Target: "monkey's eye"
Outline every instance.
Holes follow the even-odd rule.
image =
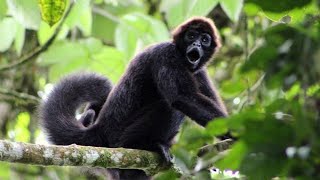
[[[203,37],[202,40],[202,42],[207,42],[208,40],[208,38],[207,37]]]
[[[211,36],[209,34],[205,33],[206,34],[202,34],[201,39],[201,44],[204,46],[209,47],[211,43]]]

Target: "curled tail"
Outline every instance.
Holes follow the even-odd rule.
[[[95,131],[86,127],[80,122],[76,120],[75,116],[77,108],[78,108],[85,103],[89,103],[99,111],[110,93],[112,86],[107,78],[91,73],[86,73],[84,74],[76,74],[68,76],[63,79],[56,85],[48,96],[42,103],[39,110],[41,121],[42,119],[42,126],[47,133],[50,141],[55,144],[60,145],[78,144],[79,145],[96,145],[105,146]]]

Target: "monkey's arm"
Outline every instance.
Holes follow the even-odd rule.
[[[203,68],[197,72],[196,73],[194,76],[196,79],[198,83],[200,92],[204,95],[208,97],[218,104],[217,105],[220,107],[221,112],[222,110],[223,112],[223,113],[226,117],[228,114],[227,110],[218,92],[212,83],[205,68]]]
[[[217,104],[209,98],[202,94],[200,92],[196,85],[194,77],[192,77],[191,73],[186,70],[182,69],[164,66],[156,70],[156,74],[155,81],[157,85],[160,92],[167,101],[175,108],[191,118],[201,125],[204,126],[211,120],[216,117],[226,116]]]
[[[228,113],[224,104],[218,92],[213,85],[209,77],[206,69],[204,68],[203,68],[197,72],[194,76],[196,78],[199,88],[200,92],[211,99],[215,102],[216,102],[222,112],[223,112],[224,116],[228,116]],[[235,140],[236,138],[232,136],[230,132],[227,132],[226,134],[219,136],[218,137],[218,138],[223,139],[233,139]]]

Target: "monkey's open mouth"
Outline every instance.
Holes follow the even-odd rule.
[[[187,57],[189,62],[193,64],[197,64],[199,61],[201,57],[199,50],[197,48],[194,48],[190,49],[187,53]]]

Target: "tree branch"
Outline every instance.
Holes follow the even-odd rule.
[[[29,102],[37,104],[40,102],[40,98],[24,93],[17,92],[12,90],[5,89],[0,87],[0,94],[6,95],[9,96],[23,100],[27,101],[31,101]]]
[[[159,155],[155,153],[143,150],[128,149],[120,148],[108,148],[84,146],[73,145],[67,146],[46,145],[32,144],[16,142],[11,142],[3,140],[0,140],[0,161],[5,161],[10,162],[48,166],[54,165],[57,166],[84,166],[110,168],[131,169],[139,169],[145,171],[149,175],[153,175],[163,170],[168,169],[173,167],[163,165],[162,161]]]
[[[48,49],[48,48],[54,41],[59,33],[66,18],[70,12],[73,6],[73,3],[71,3],[65,14],[55,30],[54,34],[50,37],[50,38],[43,46],[39,46],[27,53],[17,60],[13,61],[13,63],[11,64],[0,67],[0,72],[5,71],[18,67],[31,61],[34,60],[34,56],[35,57],[41,53]]]
[[[231,139],[227,139],[222,141],[221,141],[215,144],[210,144],[203,147],[198,151],[198,156],[202,156],[210,152],[210,153],[214,153],[219,154],[217,153],[222,152],[226,150],[230,149],[231,145],[235,142]]]

